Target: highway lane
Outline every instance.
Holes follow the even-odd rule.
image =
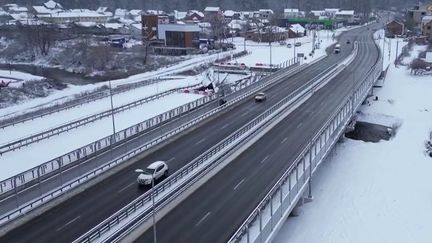
[[[312,78],[344,56],[348,55],[350,46],[344,46],[345,52],[341,55],[332,55],[322,61],[310,67],[305,71],[266,91],[270,98],[267,102],[258,105],[251,101],[246,102],[221,115],[177,140],[152,153],[133,165],[129,166],[107,179],[41,215],[5,235],[0,241],[11,242],[70,242],[121,208],[144,192],[136,187],[136,174],[132,171],[136,168],[143,167],[156,160],[166,160],[170,167],[171,171],[175,171],[233,132],[282,98],[308,80]]]
[[[174,242],[182,243],[197,242],[226,242],[290,165],[304,147],[347,95],[352,92],[352,76],[354,72],[360,76],[366,74],[370,65],[377,59],[377,50],[372,40],[365,33],[359,40],[361,41],[359,57],[344,71],[301,106],[292,113],[257,142],[191,195],[157,223],[158,241],[163,243]],[[151,228],[135,242],[153,242],[153,232]]]

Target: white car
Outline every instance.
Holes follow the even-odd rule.
[[[256,102],[261,102],[266,100],[266,96],[264,92],[260,92],[256,94],[254,99],[255,99]]]
[[[169,172],[168,173],[168,168],[167,164],[163,161],[156,161],[149,165],[145,170],[139,169],[135,170],[135,172],[140,173],[137,179],[137,183],[144,186],[147,185],[152,185],[152,181],[153,177],[155,181],[163,177],[167,177]]]

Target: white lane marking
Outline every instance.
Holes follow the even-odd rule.
[[[125,190],[131,186],[135,184],[135,182],[134,182],[132,183],[131,183],[119,190],[118,193],[120,193]]]
[[[246,116],[249,112],[248,110],[247,112],[243,112],[243,115],[242,113],[241,117]]]
[[[287,141],[287,137],[285,137],[281,142],[281,144],[285,143]]]
[[[268,155],[259,163],[264,163],[269,157],[269,155]]]
[[[233,190],[235,190],[245,181],[244,177],[234,188]]]
[[[170,162],[174,160],[176,158],[174,157],[171,158],[165,162]]]
[[[222,130],[229,126],[231,124],[229,123],[226,124],[219,129]]]
[[[60,231],[65,228],[69,225],[71,224],[80,218],[82,216],[77,216],[77,217],[71,220],[67,223],[61,227],[56,230],[56,231]]]
[[[207,139],[205,138],[202,139],[197,142],[196,141],[196,145],[201,143],[205,141]]]
[[[198,226],[211,214],[211,212],[207,212],[198,222],[195,226],[197,227]]]
[[[301,123],[297,125],[297,128],[299,128],[304,124],[302,123]]]

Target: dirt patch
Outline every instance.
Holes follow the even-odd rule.
[[[389,127],[377,124],[370,123],[364,122],[357,122],[354,131],[345,134],[346,137],[351,139],[364,141],[367,142],[371,142],[376,143],[382,141],[380,140],[385,140],[387,141],[391,139],[395,134],[396,132],[396,128]]]

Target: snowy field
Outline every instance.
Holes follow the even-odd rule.
[[[32,144],[19,150],[7,153],[1,156],[0,171],[0,180],[3,180],[55,158],[67,153],[82,146],[90,143],[106,136],[112,134],[112,124],[111,117],[107,117],[98,121],[63,134],[59,136],[55,136],[37,143]],[[177,107],[203,97],[202,95],[194,94],[175,93],[158,100],[153,101],[127,111],[119,113],[115,115],[115,121],[117,132],[128,127]]]
[[[169,76],[180,72],[192,69],[206,63],[210,63],[214,61],[218,58],[222,58],[242,51],[240,50],[236,50],[232,51],[229,51],[216,54],[212,54],[202,55],[180,62],[179,63],[150,72],[134,75],[124,79],[112,80],[112,86],[115,87],[119,85],[128,84],[146,80]],[[26,111],[36,109],[42,106],[52,105],[54,103],[62,103],[70,99],[75,95],[90,91],[95,90],[105,85],[108,85],[108,81],[106,82],[100,82],[96,84],[84,85],[80,86],[74,85],[68,85],[68,88],[52,92],[49,96],[30,100],[12,106],[4,109],[0,109],[0,117],[17,111]],[[29,74],[18,72],[13,72],[9,75],[9,70],[0,70],[0,77],[3,72],[7,78],[21,80],[30,80],[29,77],[38,77]]]
[[[0,130],[0,145],[26,137],[32,134],[36,134],[44,131],[87,116],[99,113],[103,111],[110,110],[111,105],[109,96],[108,98],[103,98],[87,104],[59,112],[46,116],[15,125],[15,126]],[[187,78],[170,80],[151,85],[146,86],[126,92],[113,95],[113,103],[115,108],[132,102],[147,97],[172,89],[180,87],[184,87],[189,85],[198,84],[203,81],[197,77],[194,78],[186,77]],[[13,108],[7,108],[4,110],[13,110]]]
[[[273,65],[277,65],[293,58],[295,53],[303,53],[306,58],[307,56],[306,63],[326,55],[325,49],[337,41],[332,39],[333,32],[326,30],[322,30],[317,32],[317,40],[320,44],[320,49],[316,49],[312,58],[309,54],[312,50],[312,34],[301,38],[292,39],[288,39],[286,43],[292,45],[292,47],[288,49],[287,45],[281,45],[277,42],[273,42],[271,46],[271,62]],[[259,43],[251,41],[246,41],[246,49],[253,52],[249,55],[237,59],[237,63],[244,63],[248,66],[254,66],[258,63],[269,65],[270,63],[270,47],[269,43]],[[239,50],[244,48],[244,38],[234,38],[234,43]],[[298,42],[302,43],[300,47],[294,47],[294,42]],[[341,34],[341,31],[337,32]]]
[[[362,106],[362,120],[390,125],[400,126],[397,131],[396,136],[389,141],[382,141],[378,143],[370,143],[346,139],[337,145],[332,155],[322,165],[313,180],[313,189],[314,201],[304,205],[302,216],[288,218],[274,242],[279,243],[295,242],[300,243],[306,242],[359,243],[409,242],[424,243],[432,242],[432,179],[430,175],[432,170],[432,159],[425,155],[425,140],[429,139],[432,128],[432,104],[431,100],[432,80],[431,76],[411,76],[407,67],[391,65],[383,89],[376,89],[379,101],[370,101],[370,106]],[[391,45],[391,61],[395,58],[397,40],[393,39]],[[416,52],[424,47],[416,46],[412,56],[403,61],[408,63],[413,59]]]

